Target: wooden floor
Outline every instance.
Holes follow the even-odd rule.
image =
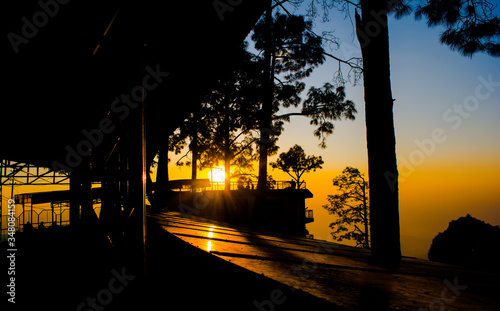
[[[368,251],[339,244],[255,230],[195,217],[183,218],[178,212],[163,212],[149,217],[167,231],[191,246],[238,266],[281,283],[287,290],[271,290],[268,297],[261,293],[254,300],[255,310],[293,310],[293,307],[286,298],[298,292],[304,292],[331,303],[340,309],[359,310],[500,310],[500,273],[491,271],[475,271],[412,258],[404,258],[400,267],[392,271],[370,264]]]

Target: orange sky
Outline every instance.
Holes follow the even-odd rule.
[[[400,216],[403,254],[425,258],[433,237],[447,228],[449,222],[467,214],[494,225],[500,224],[500,61],[482,53],[468,59],[440,44],[439,35],[442,29],[436,28],[429,29],[423,21],[415,22],[411,17],[396,21],[391,18],[389,22],[391,58],[391,75],[394,106],[398,164],[400,172]],[[347,98],[354,102],[358,111],[355,121],[336,121],[334,134],[327,138],[328,149],[318,148],[319,141],[312,134],[314,129],[305,118],[293,117],[278,141],[281,153],[296,144],[302,146],[308,155],[323,156],[325,169],[303,176],[315,198],[306,200],[306,205],[314,210],[315,222],[308,225],[308,229],[316,238],[329,239],[329,224],[333,219],[322,206],[326,203],[326,196],[334,192],[331,180],[347,166],[354,166],[367,175],[366,135],[365,137],[363,87],[349,82],[346,86]],[[330,26],[319,22],[314,25],[327,30],[335,29],[342,47],[333,53],[341,58],[360,57],[360,51],[350,22],[332,19]],[[307,89],[311,86],[319,87],[326,82],[332,82],[333,75],[338,69],[338,63],[328,60],[307,79]],[[170,179],[190,178],[190,168],[175,168],[175,155],[170,163]],[[429,142],[437,130],[440,141],[422,151],[422,142]],[[269,172],[277,180],[291,180],[286,174],[270,168]],[[466,103],[470,109],[463,110]]]
[[[446,229],[450,221],[469,214],[479,219],[484,220],[494,225],[500,225],[500,193],[498,189],[500,174],[500,165],[495,168],[486,165],[466,166],[442,165],[434,167],[429,165],[418,169],[400,184],[400,217],[402,250],[404,255],[426,258],[428,249],[434,236]],[[307,225],[308,230],[317,238],[331,240],[329,224],[333,221],[333,216],[328,214],[327,210],[322,207],[326,202],[327,195],[335,193],[336,189],[332,185],[332,178],[339,175],[344,167],[336,169],[323,169],[303,175],[308,187],[315,197],[306,200],[306,206],[314,210],[315,222]],[[190,168],[176,168],[173,164],[170,170],[171,179],[190,178]],[[277,180],[291,180],[285,173],[269,168],[269,173]],[[199,174],[201,178],[208,177],[208,170]],[[347,240],[344,244],[351,244]]]

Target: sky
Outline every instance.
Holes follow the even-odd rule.
[[[500,60],[484,54],[477,54],[471,58],[462,56],[438,41],[442,28],[428,28],[425,21],[416,21],[410,16],[399,20],[389,19],[392,91],[395,101],[394,110],[400,182],[399,186],[401,241],[403,255],[427,259],[428,250],[434,236],[446,229],[450,221],[469,214],[492,225],[500,225]],[[304,175],[305,180],[314,197],[306,200],[306,206],[314,210],[315,221],[307,226],[309,232],[319,239],[331,240],[329,224],[335,220],[324,208],[327,195],[337,193],[331,182],[347,166],[356,167],[366,175],[368,171],[362,81],[356,85],[352,81],[346,85],[347,97],[355,102],[358,113],[355,121],[340,121],[335,123],[334,134],[327,138],[327,149],[320,149],[318,139],[312,135],[314,129],[304,117],[295,117],[285,126],[285,130],[279,139],[280,152],[284,152],[296,144],[300,144],[308,155],[322,156],[325,162],[323,169]],[[340,49],[330,52],[340,58],[360,57],[360,51],[351,22],[340,14],[334,14],[329,23],[322,23],[319,19],[314,22],[314,31],[333,30],[340,42]],[[338,68],[338,63],[328,59],[306,82],[308,86],[321,86],[326,82],[332,83],[333,75]],[[190,168],[178,169],[171,161],[170,178],[190,178]],[[269,173],[277,180],[291,180],[284,172],[269,168]],[[276,155],[269,160],[275,161]]]
[[[446,229],[450,221],[469,214],[492,225],[500,225],[500,60],[484,54],[478,54],[469,59],[439,43],[439,36],[443,29],[426,27],[425,21],[416,21],[410,16],[397,21],[391,18],[389,22],[392,90],[395,101],[394,109],[398,164],[400,175],[399,191],[402,255],[426,258],[428,250],[434,236]],[[314,211],[315,222],[307,225],[309,232],[319,239],[331,240],[329,224],[335,220],[323,207],[327,202],[326,196],[337,192],[331,181],[347,166],[357,167],[365,176],[368,172],[362,80],[357,86],[352,82],[345,85],[347,97],[355,103],[358,112],[354,121],[340,121],[335,123],[334,134],[328,137],[326,150],[319,147],[320,142],[313,134],[314,127],[304,117],[293,117],[278,140],[281,153],[298,143],[308,155],[322,156],[325,163],[323,169],[303,175],[307,185],[314,197],[306,200],[306,206]],[[323,24],[318,18],[314,24],[314,31],[333,30],[340,43],[339,49],[329,52],[340,58],[360,57],[360,51],[350,20],[332,10],[331,21]],[[334,60],[328,60],[306,80],[308,86],[320,87],[326,82],[331,82],[338,65]],[[171,179],[190,178],[190,167],[175,168],[176,156],[172,154],[169,170]],[[285,173],[269,168],[269,173],[277,180],[291,180]],[[205,170],[199,174],[199,178],[208,177]],[[20,187],[15,192],[27,192]],[[270,162],[277,160],[275,156],[270,158]],[[41,191],[36,188],[28,191]]]

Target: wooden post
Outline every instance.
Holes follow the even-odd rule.
[[[20,196],[22,203],[22,218],[23,226],[23,230],[24,232],[25,218],[25,202],[24,202],[25,200],[23,196]]]
[[[30,210],[31,208],[30,215],[30,219],[32,226],[33,224],[33,204],[31,196],[30,199]]]
[[[51,225],[54,224],[54,207],[53,202],[50,203],[51,207]]]
[[[76,169],[71,172],[70,179],[70,225],[74,227],[78,225],[79,221],[80,211],[80,199],[79,199],[81,187],[80,182],[80,177],[78,173],[78,169]]]
[[[145,90],[143,85],[142,90],[142,99],[140,105],[132,111],[130,118],[128,135],[131,139],[132,145],[128,150],[128,154],[130,163],[129,168],[130,172],[129,177],[129,187],[128,196],[131,208],[133,211],[129,220],[128,231],[129,231],[127,244],[130,256],[130,260],[134,271],[133,273],[144,274],[146,269],[146,176],[147,172],[146,167],[146,157],[145,108]]]
[[[90,157],[85,157],[80,166],[81,167],[80,184],[80,200],[81,216],[82,222],[89,224],[94,223],[97,218],[93,209],[92,188],[91,165],[91,161]]]

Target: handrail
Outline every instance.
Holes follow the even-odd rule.
[[[58,226],[69,225],[70,221],[69,220],[69,208],[59,209],[60,208],[55,208],[53,212],[52,211],[52,207],[48,209],[43,209],[37,212],[36,210],[26,210],[22,212],[17,216],[14,216],[15,220],[15,226],[16,232],[23,232],[25,227],[28,221],[36,230],[42,222],[50,226],[55,222]],[[7,227],[5,228],[0,228],[0,238],[3,242],[6,237],[7,237],[8,229]],[[47,216],[45,221],[40,216],[44,213],[48,213],[52,212],[53,221]],[[7,225],[8,221],[9,215],[2,215],[2,224]],[[100,206],[95,206],[94,211],[101,208]],[[66,218],[62,216],[68,214]],[[33,218],[31,213],[33,212]]]
[[[230,186],[230,191],[237,190],[256,190],[257,186],[257,180],[253,180],[251,181],[243,181],[245,182],[237,181],[231,181]],[[294,182],[290,181],[273,181],[268,187],[269,190],[279,190],[291,188],[295,188]],[[210,186],[204,187],[198,187],[205,190],[210,191],[220,191],[225,190],[225,182],[217,182],[213,181],[215,182],[210,182]],[[178,191],[190,191],[192,187],[186,186]],[[299,189],[307,189],[305,182],[301,182]]]

